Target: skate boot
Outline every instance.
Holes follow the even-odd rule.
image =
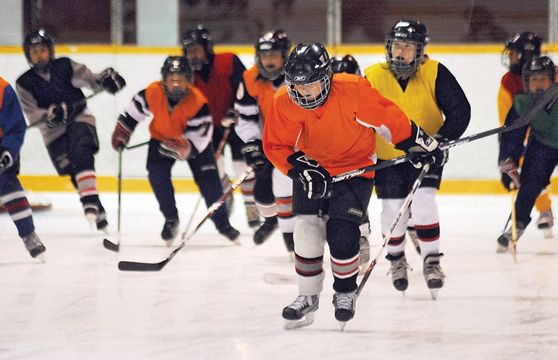
[[[367,237],[361,236],[359,240],[359,247],[360,245],[359,252],[360,257],[359,260],[359,265],[364,268],[364,265],[368,263],[370,259],[370,246],[369,241]]]
[[[261,225],[255,232],[253,236],[253,239],[256,245],[260,245],[266,241],[278,227],[278,221],[276,216],[271,217],[267,217]]]
[[[407,226],[407,232],[410,238],[415,249],[420,256],[420,254],[421,252],[418,240],[417,232],[415,227],[413,227],[409,226],[408,228]]]
[[[287,250],[289,255],[290,260],[294,262],[294,240],[293,233],[282,233],[283,239]]]
[[[412,270],[406,260],[405,254],[404,253],[395,256],[389,253],[385,258],[391,262],[391,266],[388,272],[392,274],[392,279],[393,285],[396,290],[404,292],[408,287],[408,275],[407,268]]]
[[[429,255],[424,259],[424,263],[423,272],[427,285],[431,292],[431,296],[433,300],[436,300],[439,290],[443,287],[444,281],[445,276],[441,268],[440,263],[440,259],[443,255],[443,252],[438,254],[433,254]]]
[[[547,210],[549,211],[541,211],[539,217],[536,222],[537,228],[543,230],[544,236],[544,238],[552,238],[553,236],[552,232],[553,222],[554,217],[551,209]]]
[[[100,211],[96,220],[96,224],[97,230],[102,231],[107,235],[109,234],[108,227],[108,222],[107,220],[105,211]]]
[[[509,251],[509,246],[511,246],[512,234],[512,228],[510,223],[510,226],[498,237],[497,242],[497,248],[496,253],[505,253]],[[517,241],[521,237],[525,230],[526,227],[527,226],[520,222],[517,222],[516,228],[517,232]]]
[[[239,238],[240,234],[240,232],[229,224],[228,225],[220,229],[218,229],[219,233],[224,236],[231,241],[236,245],[241,245]]]
[[[245,203],[246,214],[248,225],[249,227],[253,228],[259,226],[260,222],[260,215],[257,206],[253,203]]]
[[[343,331],[347,321],[353,319],[354,315],[357,296],[356,291],[351,291],[353,292],[345,293],[335,292],[333,299],[333,303],[335,307],[335,317],[340,323],[341,331]]]
[[[292,303],[283,309],[282,313],[282,317],[286,320],[284,326],[284,330],[290,330],[308,326],[312,324],[314,320],[314,313],[319,307],[319,295],[299,295]]]
[[[37,258],[44,262],[44,253],[46,249],[35,232],[28,235],[23,237],[22,239],[26,248],[30,254],[32,258]]]
[[[166,219],[161,233],[161,237],[165,242],[168,247],[170,247],[178,233],[179,221],[179,219]]]

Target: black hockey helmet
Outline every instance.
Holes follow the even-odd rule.
[[[207,56],[214,54],[213,45],[213,40],[211,35],[208,29],[199,23],[196,27],[185,32],[182,39],[182,46],[184,55],[186,55],[188,47],[192,45],[201,45],[203,48]]]
[[[525,91],[531,95],[537,97],[541,95],[545,90],[538,91],[535,93],[530,93],[529,89],[529,85],[530,77],[535,74],[547,74],[552,84],[555,81],[556,73],[555,65],[551,59],[547,56],[533,56],[529,62],[525,64],[522,70],[522,74],[524,86]]]
[[[358,63],[354,57],[348,54],[342,57],[338,56],[331,59],[331,65],[333,73],[347,73],[352,74],[361,75],[360,67]]]
[[[265,69],[261,63],[260,56],[263,52],[270,51],[280,51],[283,58],[283,64],[286,62],[291,45],[290,40],[284,30],[279,29],[275,31],[269,31],[262,34],[258,39],[255,45],[256,55],[256,62],[258,69],[260,75],[271,81],[276,80],[284,74],[284,66],[282,66],[278,69]]]
[[[399,79],[407,79],[413,76],[424,59],[424,51],[425,47],[430,41],[427,29],[425,25],[422,22],[414,20],[401,20],[393,25],[387,37],[385,46],[386,50],[386,59],[389,67],[394,74]],[[402,60],[393,57],[392,50],[392,44],[396,41],[412,43],[416,45],[416,50],[415,59],[409,64]]]
[[[25,38],[23,44],[23,48],[26,59],[29,64],[32,68],[42,68],[40,70],[44,70],[45,64],[33,64],[31,60],[30,49],[32,46],[41,44],[46,46],[48,48],[50,56],[49,64],[54,58],[54,43],[52,39],[46,32],[44,29],[38,29],[30,32]]]
[[[186,58],[181,56],[168,56],[165,61],[161,69],[161,75],[164,80],[169,74],[176,73],[181,73],[185,74],[187,79],[191,82],[193,82],[192,75],[193,77],[192,71],[188,62]]]
[[[541,56],[541,50],[542,40],[535,32],[523,32],[521,33],[516,33],[508,40],[502,53],[502,64],[510,69],[510,71],[516,74],[521,74],[524,65],[530,61],[533,56]],[[514,51],[518,54],[519,64],[510,64],[510,52]]]
[[[314,109],[322,105],[326,100],[331,88],[331,82],[332,74],[330,58],[325,46],[320,43],[312,43],[310,44],[299,44],[292,50],[285,66],[286,82],[289,96],[294,103],[308,110]],[[311,98],[304,96],[295,90],[295,85],[308,85],[316,82],[320,82],[321,90],[317,96]]]

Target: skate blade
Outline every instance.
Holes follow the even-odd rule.
[[[239,238],[236,239],[231,242],[236,246],[240,246],[242,245]]]
[[[553,235],[552,228],[545,228],[547,229],[543,229],[543,237],[546,239],[552,239],[553,237]]]
[[[289,261],[292,263],[296,262],[295,261],[295,256],[294,251],[288,251]]]
[[[165,242],[166,247],[168,248],[172,247],[173,244],[175,240],[174,238],[169,240],[164,240]]]
[[[85,214],[85,218],[88,223],[89,221],[89,223],[92,229],[95,225],[96,228],[96,224],[97,216],[94,214]]]
[[[438,294],[440,290],[441,289],[430,289],[431,297],[433,301],[437,300]]]
[[[504,246],[498,243],[497,246],[496,253],[507,253],[508,251],[508,247],[506,246]]]
[[[299,320],[285,320],[284,326],[284,330],[288,331],[297,329],[309,326],[314,322],[314,314],[315,313],[311,312],[307,314],[306,315],[306,316]]]
[[[41,262],[41,263],[45,263],[46,261],[46,256],[44,250],[43,252],[37,255],[34,259],[35,259]]]
[[[341,333],[342,332],[344,332],[347,322],[339,321],[339,325]]]

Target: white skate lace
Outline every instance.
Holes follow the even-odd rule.
[[[307,300],[311,297],[309,296],[301,295],[297,297],[288,307],[293,309],[297,311],[299,311],[303,309],[309,305]]]
[[[406,277],[405,271],[408,269],[412,271],[411,267],[407,262],[404,256],[402,258],[393,261],[391,264],[390,268],[386,274],[387,275],[392,274],[395,279],[398,279]]]
[[[424,274],[430,276],[434,276],[438,278],[443,278],[446,276],[445,275],[441,269],[439,263],[432,263],[428,264],[425,264],[424,269]]]
[[[41,245],[41,243],[35,233],[33,233],[23,238],[25,245],[27,249],[32,249],[36,247]]]
[[[335,303],[336,301],[335,307],[338,309],[343,309],[352,310],[353,308],[353,304],[355,296],[354,292],[350,293],[337,293],[336,296]]]

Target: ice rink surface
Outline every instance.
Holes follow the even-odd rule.
[[[77,194],[45,194],[53,204],[52,210],[34,214],[37,231],[47,248],[47,261],[43,265],[30,258],[7,214],[0,215],[0,359],[239,359],[305,359],[461,359],[558,359],[558,239],[543,239],[542,233],[532,224],[518,244],[518,264],[514,264],[509,254],[495,254],[496,240],[508,215],[511,200],[506,196],[440,196],[442,265],[448,278],[436,301],[432,301],[423,279],[421,260],[408,243],[406,256],[414,270],[410,274],[410,284],[405,296],[393,289],[387,273],[389,262],[382,257],[357,303],[356,315],[342,334],[333,316],[331,277],[328,259],[325,264],[326,278],[315,323],[309,327],[289,332],[284,330],[280,311],[297,296],[297,284],[267,284],[263,274],[283,274],[294,280],[294,269],[288,258],[279,232],[261,246],[255,247],[245,220],[241,197],[237,196],[232,222],[243,234],[241,247],[236,247],[216,233],[209,221],[182,251],[159,273],[123,273],[116,268],[118,260],[161,261],[170,253],[159,236],[163,221],[153,194],[123,194],[122,244],[120,253],[112,253],[102,247],[103,235],[90,229],[83,216]],[[379,201],[373,197],[370,210],[373,227],[372,257],[379,251]],[[196,195],[177,195],[183,230],[196,200]],[[111,230],[116,234],[116,194],[102,195],[111,223]],[[200,209],[196,219],[200,219],[205,211]]]

